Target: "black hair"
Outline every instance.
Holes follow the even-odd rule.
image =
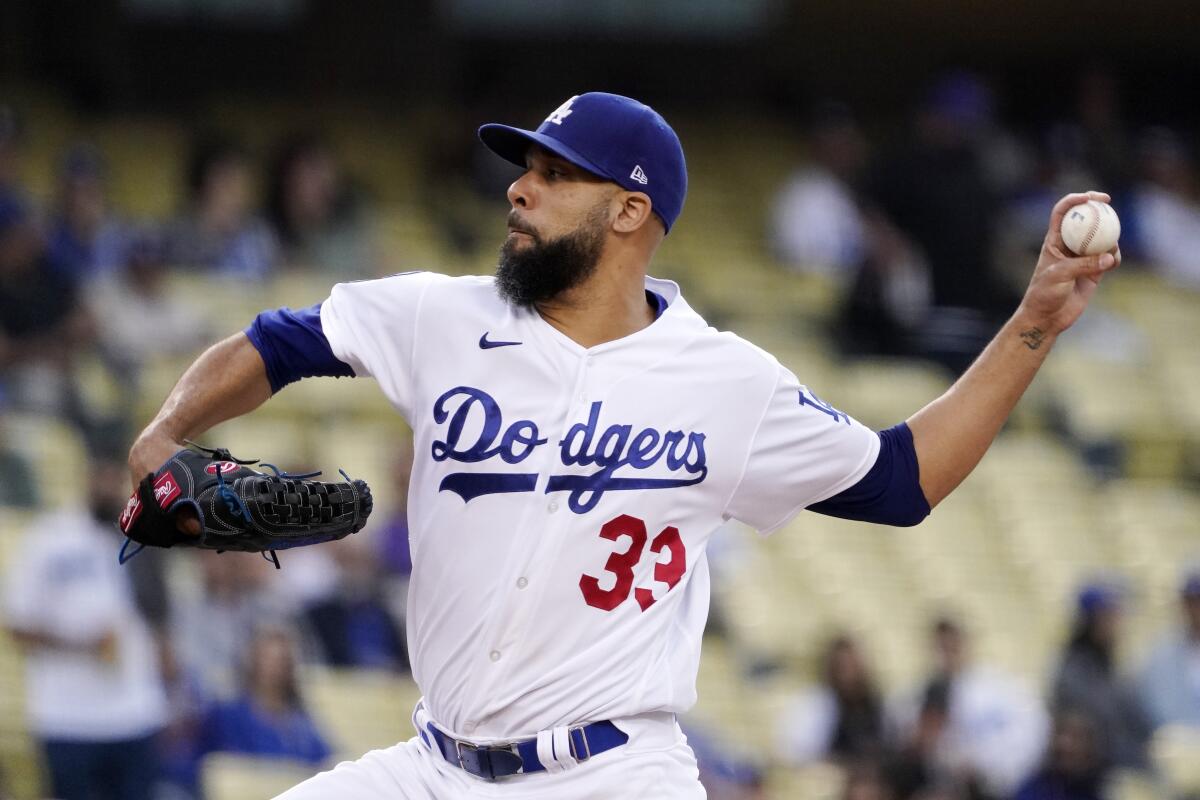
[[[331,151],[327,139],[316,131],[292,133],[284,139],[275,152],[269,167],[267,183],[266,214],[268,220],[285,244],[296,245],[299,234],[289,216],[287,205],[289,179],[297,164],[307,158]]]
[[[200,199],[212,172],[217,166],[236,161],[243,161],[249,159],[249,151],[240,143],[230,137],[218,134],[206,134],[198,139],[193,147],[187,167],[186,182],[189,200],[193,203]]]

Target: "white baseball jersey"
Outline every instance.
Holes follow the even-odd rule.
[[[430,716],[453,735],[481,741],[528,736],[558,726],[658,711],[681,712],[691,707],[710,590],[705,548],[711,533],[731,516],[769,533],[802,509],[853,485],[872,467],[880,446],[877,434],[818,400],[772,357],[734,335],[709,328],[668,280],[647,279],[646,288],[664,297],[669,306],[651,326],[621,339],[584,349],[532,312],[515,309],[498,296],[491,278],[412,273],[336,286],[321,308],[321,324],[334,354],[362,376],[371,375],[413,428],[415,455],[408,506],[413,566],[408,608],[408,632],[414,672]]]

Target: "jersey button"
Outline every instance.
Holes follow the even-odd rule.
[[[551,501],[547,507],[549,513],[555,513],[558,509],[558,505],[556,501]]]
[[[500,660],[501,656],[501,652],[497,650],[490,651],[489,657],[492,662],[496,662]]]
[[[527,587],[528,583],[528,579],[525,577],[521,577],[516,581],[516,585],[518,589],[523,589]]]

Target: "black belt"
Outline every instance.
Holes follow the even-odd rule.
[[[501,744],[481,746],[449,736],[430,723],[420,733],[422,739],[429,743],[450,763],[473,775],[489,781],[516,774],[542,771],[546,769],[537,755],[537,737]],[[575,761],[580,762],[626,743],[630,737],[610,721],[605,720],[571,728],[568,732],[570,752]]]

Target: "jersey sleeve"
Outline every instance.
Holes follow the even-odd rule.
[[[725,510],[725,515],[739,520],[767,534],[782,526],[805,507],[826,499],[857,483],[872,468],[881,446],[877,434],[848,415],[823,402],[786,369],[779,366],[776,383],[751,442],[741,478]]]
[[[337,284],[320,308],[321,327],[334,356],[351,367],[357,376],[374,376],[387,397],[406,417],[410,416],[415,378],[415,354],[421,307],[425,292],[435,277],[435,273],[415,272],[374,280]]]

